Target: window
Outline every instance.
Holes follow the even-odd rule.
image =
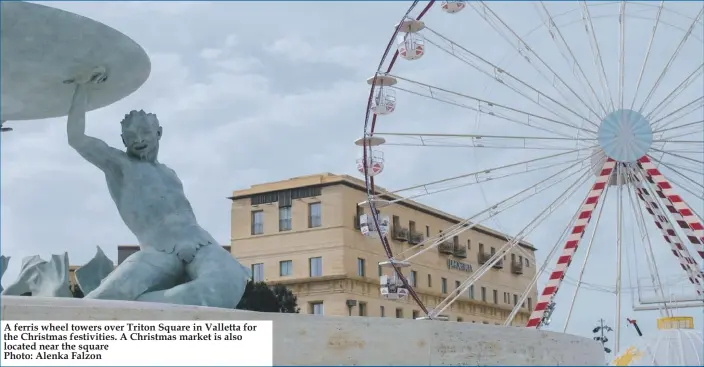
[[[509,293],[505,292],[504,293],[504,303],[509,304],[510,304],[510,297]]]
[[[385,317],[385,310],[384,306],[380,306],[380,317]]]
[[[471,285],[468,290],[468,296],[470,299],[474,299],[474,285]]]
[[[416,223],[413,221],[409,221],[409,232],[412,233],[416,233]]]
[[[432,286],[432,278],[431,274],[428,274],[427,279],[428,287],[431,288]]]
[[[518,304],[518,297],[515,293],[513,296],[513,302],[514,306]]]
[[[256,235],[263,234],[263,224],[264,220],[263,215],[263,211],[259,210],[260,211],[253,211],[251,215],[251,233],[252,235]]]
[[[461,282],[459,281],[455,281],[455,289],[459,289],[459,288],[461,284]]]
[[[317,315],[324,315],[324,311],[323,302],[311,302],[310,305],[310,314]]]
[[[523,258],[520,254],[518,258],[519,258],[519,259],[518,263],[522,265],[524,263]]]
[[[396,308],[395,312],[396,316],[396,318],[403,318],[403,309],[401,308]]]
[[[484,245],[481,243],[479,243],[479,251],[480,253],[484,253]]]
[[[486,289],[485,287],[481,287],[481,300],[484,302],[486,302]]]
[[[399,227],[400,225],[400,219],[399,217],[394,215],[393,217],[392,215],[392,222],[394,227]]]
[[[529,267],[530,265],[529,261],[526,257],[525,259],[525,267]]]
[[[467,249],[470,250],[471,250],[471,240],[468,239],[467,242]]]
[[[315,277],[322,276],[322,257],[314,257],[309,259],[309,276],[311,277]]]
[[[443,294],[447,293],[447,279],[445,278],[441,278],[441,291]]]
[[[361,277],[364,277],[365,275],[365,267],[366,269],[365,259],[359,258],[357,260],[357,275]]]
[[[415,310],[412,311],[412,316],[414,320],[419,318],[419,311]]]
[[[409,274],[409,280],[411,284],[412,287],[417,287],[417,272],[413,270],[411,270]]]
[[[429,238],[430,236],[430,227],[428,226],[426,226],[426,238]]]
[[[532,300],[529,296],[529,298],[527,298],[528,306],[528,310],[531,311],[532,311]]]
[[[494,247],[491,247],[490,250],[490,254],[493,256],[496,252]]]
[[[515,254],[511,254],[511,264],[514,264],[516,260]]]
[[[279,231],[287,231],[291,230],[291,207],[289,206],[284,206],[279,208]]]
[[[497,290],[493,290],[493,302],[494,304],[498,304],[498,292]]]
[[[378,276],[382,276],[383,273],[382,266],[380,263],[378,266]]]
[[[365,302],[360,302],[358,307],[359,315],[360,316],[367,316],[367,303]]]
[[[292,260],[288,260],[284,261],[280,261],[280,276],[291,276],[292,274]]]
[[[321,202],[315,203],[309,203],[309,209],[308,228],[314,228],[322,226],[322,217]]]
[[[263,263],[252,264],[252,281],[255,282],[260,282],[264,281],[264,268]]]

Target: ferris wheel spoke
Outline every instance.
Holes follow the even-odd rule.
[[[700,112],[701,107],[704,106],[704,96],[703,96],[691,101],[675,110],[667,115],[654,121],[650,124],[656,129],[662,129],[687,116],[693,113]],[[671,118],[670,121],[665,122],[667,118]]]
[[[692,162],[697,164],[704,165],[704,161],[702,161],[682,155],[668,151],[663,150],[655,148],[651,148],[651,150],[675,157]]]
[[[506,243],[469,277],[455,290],[455,292],[439,303],[434,310],[437,315],[444,311],[488,271],[529,234],[536,229],[538,225],[548,218],[561,205],[573,195],[586,180],[590,171],[586,171],[566,190],[562,193],[513,238]]]
[[[449,47],[444,47],[426,36],[426,41],[441,50],[477,70],[488,77],[496,81],[501,85],[505,86],[529,101],[555,116],[563,120],[570,120],[563,115],[555,111],[553,107],[557,106],[575,116],[582,121],[586,121],[596,127],[598,127],[598,125],[590,121],[579,113],[536,88],[528,84],[511,73],[485,59],[430,28],[426,27],[427,31],[449,44]],[[552,102],[554,106],[548,106],[544,104],[545,99]],[[532,98],[528,93],[536,95]],[[483,68],[477,64],[484,64]],[[529,91],[522,91],[526,87]]]
[[[480,104],[476,108],[468,106],[472,110],[489,115],[495,116],[494,109],[501,113],[512,113],[521,115],[525,119],[529,127],[531,118],[539,121],[550,122],[554,124],[558,124],[573,129],[578,130],[595,135],[596,131],[573,125],[566,122],[535,114],[516,108],[490,101],[456,92],[428,84],[391,74],[386,75],[422,88],[429,91],[429,97],[435,99],[437,93],[446,93],[458,97],[470,100]],[[398,90],[407,91],[396,86],[391,88]],[[489,110],[482,110],[483,107]],[[519,119],[514,117],[515,120]]]
[[[520,204],[533,197],[555,186],[568,178],[581,171],[586,171],[580,178],[588,173],[588,167],[579,168],[575,173],[572,169],[578,166],[580,162],[576,162],[564,170],[551,175],[546,178],[491,206],[449,228],[437,235],[426,239],[420,243],[398,254],[397,256],[403,256],[411,252],[415,253],[404,258],[404,261],[409,261],[418,256],[438,246],[443,242],[450,238],[473,228],[477,225],[500,214],[508,209]],[[565,176],[552,183],[546,185],[547,182],[559,176]]]
[[[568,161],[565,161],[523,170],[516,172],[506,173],[501,175],[479,178],[479,176],[473,176],[470,182],[432,190],[429,190],[427,186],[424,186],[424,192],[404,197],[389,201],[388,204],[395,204],[411,200],[415,200],[419,198],[458,189],[483,183],[490,181],[494,181],[506,178],[515,178],[516,176],[535,172],[575,163],[580,163],[585,159],[581,158]]]
[[[666,65],[663,69],[647,96],[640,107],[638,112],[642,113],[645,107],[653,96],[663,79],[669,70],[671,66],[679,54],[682,48],[686,42],[689,38],[693,30],[698,23],[704,12],[704,6],[699,12],[693,21],[671,57]]]
[[[451,134],[429,133],[406,133],[384,132],[375,132],[376,136],[399,138],[399,141],[385,142],[384,145],[397,146],[444,147],[519,149],[546,150],[567,150],[574,151],[574,144],[579,144],[587,142],[592,144],[588,147],[596,147],[596,138],[579,138],[527,136],[508,136],[477,134]],[[559,144],[570,143],[570,146],[561,145]]]
[[[601,171],[590,191],[589,190],[588,198],[579,210],[579,219],[576,223],[563,249],[562,256],[559,257],[556,268],[552,273],[527,323],[527,327],[539,328],[543,322],[548,306],[552,303],[573,256],[576,251],[594,210],[599,201],[602,196],[605,186],[610,178],[616,164],[613,160],[607,158]]]
[[[505,110],[500,113],[498,109],[494,111],[495,104],[489,103],[477,102],[477,107],[455,101],[450,98],[444,96],[442,91],[433,93],[432,87],[427,88],[427,93],[411,90],[395,86],[393,89],[418,96],[476,112],[482,115],[489,116],[528,127],[532,129],[539,130],[554,135],[565,137],[572,137],[572,135],[557,131],[555,131],[554,126],[545,127],[540,125],[545,124],[538,118],[531,119],[531,115],[526,113],[518,113],[517,117],[515,112],[509,110]],[[593,136],[595,133],[588,132]],[[448,91],[447,94],[454,94]],[[569,126],[576,129],[573,125]]]
[[[618,71],[619,78],[618,87],[619,109],[624,109],[624,86],[625,70],[624,72],[625,64],[625,34],[626,12],[626,1],[620,1],[619,22],[619,59],[618,63],[619,67]],[[620,326],[620,322],[617,326],[616,352],[618,352]],[[619,243],[618,248],[619,258],[621,254],[621,243]],[[618,194],[621,195],[622,189],[620,186],[619,189]],[[620,267],[619,270],[619,283],[618,287],[620,288]],[[620,303],[620,294],[616,297]],[[620,198],[619,200],[619,205],[622,205]],[[619,260],[619,268],[620,266],[620,258]],[[618,316],[617,319],[621,319]],[[620,315],[620,308],[619,313]]]
[[[670,169],[675,168],[676,168],[683,171],[692,173],[698,176],[704,176],[704,171],[700,170],[693,169],[676,163],[668,162],[667,163],[666,167]],[[654,158],[651,154],[650,159],[660,164],[664,164],[660,159]]]
[[[569,154],[585,150],[589,148],[580,148],[567,152],[557,153],[542,157],[530,159],[518,162],[488,168],[452,177],[421,184],[414,185],[409,187],[383,192],[383,194],[396,195],[403,192],[418,189],[428,190],[431,186],[468,178],[473,178],[479,180],[486,180],[489,176],[487,174],[501,172],[505,170],[520,167],[526,170],[530,168],[532,164],[539,162],[541,163],[548,160],[559,157],[563,157]],[[581,160],[585,161],[586,159]]]
[[[602,213],[605,205],[605,201],[600,205],[593,230],[589,241],[587,246],[586,251],[585,257],[580,269],[578,277],[576,281],[576,287],[571,300],[566,319],[565,323],[563,327],[563,332],[567,331],[573,310],[582,282],[583,277],[588,261],[590,257],[592,246],[595,239],[597,229],[599,225]],[[604,196],[608,195],[609,186],[607,186],[604,191]]]
[[[482,1],[478,2],[483,9],[483,12],[471,5],[472,9],[489,24],[493,26],[496,24],[492,21],[494,20],[498,21],[514,38],[518,40],[520,50],[524,50],[533,55],[552,75],[559,82],[585,107],[595,116],[600,116],[600,114],[595,112],[589,104],[582,99],[580,95],[568,84],[564,80],[560,75],[556,73],[554,69],[549,66],[522,37],[499,16]],[[536,71],[544,76],[533,62],[529,59],[527,60]],[[557,89],[554,83],[551,83],[555,89]]]
[[[644,176],[648,182],[652,182],[656,188],[656,192],[661,193],[667,207],[672,206],[672,208],[679,216],[674,217],[680,227],[685,231],[691,230],[691,235],[686,235],[695,246],[700,256],[704,259],[704,226],[702,226],[702,221],[692,210],[680,196],[675,193],[669,181],[658,169],[653,163],[648,156],[643,156],[638,162]]]
[[[533,277],[530,283],[524,290],[519,299],[519,302],[515,305],[505,321],[503,326],[510,326],[512,323],[516,315],[520,310],[521,306],[526,300],[534,286],[535,286],[540,278],[548,269],[549,260],[552,259],[557,252],[560,244],[564,241],[565,237],[568,233],[568,229],[570,229],[578,218],[576,211],[572,218],[562,232],[548,254],[545,261]],[[583,200],[582,205],[585,204]]]
[[[608,78],[606,74],[603,59],[601,55],[601,51],[597,40],[592,18],[586,1],[581,1],[580,3],[582,8],[583,18],[585,29],[589,36],[590,49],[592,51],[594,67],[598,72],[598,76],[602,91],[603,97],[611,107],[611,110],[615,110],[615,103],[609,87]]]
[[[665,2],[664,0],[660,2],[658,8],[657,13],[655,17],[655,23],[653,26],[651,34],[649,39],[647,48],[638,78],[635,90],[631,104],[629,109],[633,110],[640,88],[645,70],[647,65],[657,30]]]
[[[652,111],[647,114],[646,119],[652,119],[652,117],[661,113],[678,97],[704,73],[704,63],[702,63],[693,71],[679,84],[661,101],[654,107]]]
[[[535,3],[534,5],[538,10],[539,14],[541,9],[547,17],[547,19],[543,19],[543,23],[547,25],[547,30],[551,36],[557,47],[559,52],[565,61],[573,68],[573,72],[582,86],[582,90],[586,96],[594,97],[604,116],[608,113],[607,109],[599,98],[594,88],[587,77],[581,65],[575,56],[569,44],[563,35],[559,27],[554,20],[552,15],[541,0],[539,9]],[[599,115],[589,104],[589,110],[597,116]],[[565,49],[569,55],[569,57],[564,54],[563,49]],[[589,90],[588,92],[584,90],[584,84]],[[574,72],[575,67],[579,73]],[[554,37],[556,33],[558,37]]]
[[[699,129],[703,128],[704,126],[704,120],[697,120],[699,121],[695,121],[668,128],[663,128],[656,130],[653,131],[654,134],[663,133],[666,131],[676,130],[678,129],[695,127]]]

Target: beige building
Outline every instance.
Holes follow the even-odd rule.
[[[420,309],[411,299],[400,301],[386,300],[380,297],[379,277],[382,273],[390,275],[390,269],[379,267],[378,262],[387,260],[379,239],[363,236],[359,229],[359,216],[365,211],[356,204],[367,199],[363,181],[344,175],[326,173],[289,179],[284,181],[255,185],[248,189],[235,191],[232,197],[231,251],[244,265],[251,266],[254,280],[286,284],[297,296],[301,312],[316,314],[412,318],[422,316]],[[404,272],[425,305],[432,308],[446,297],[498,248],[507,242],[501,234],[488,228],[477,226],[418,256]],[[535,274],[534,246],[522,242],[523,251],[513,251],[478,281],[444,313],[450,320],[470,322],[502,323]],[[389,237],[393,252],[397,253],[459,222],[460,218],[411,201],[405,201],[381,209],[381,214],[390,217]],[[534,287],[515,320],[515,325],[525,324],[538,292]]]

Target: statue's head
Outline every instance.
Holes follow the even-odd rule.
[[[142,110],[139,111],[133,110],[121,121],[122,129],[122,139],[126,148],[127,154],[137,159],[154,161],[157,157],[159,146],[159,141],[162,135],[162,129],[155,114],[147,113]]]

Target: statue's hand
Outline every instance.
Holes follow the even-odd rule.
[[[97,67],[89,72],[81,74],[73,78],[64,81],[65,84],[76,84],[80,85],[87,84],[100,84],[104,82],[108,79],[107,73],[104,67]]]

